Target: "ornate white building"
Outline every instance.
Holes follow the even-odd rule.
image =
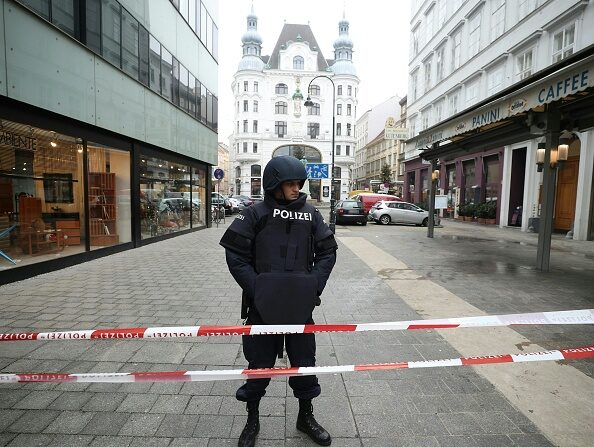
[[[270,56],[261,56],[262,39],[257,30],[257,17],[253,11],[247,16],[247,30],[242,39],[243,53],[232,87],[235,100],[234,129],[230,139],[231,177],[234,195],[251,195],[262,194],[261,177],[264,167],[273,156],[293,155],[310,164],[321,164],[321,171],[327,170],[328,178],[312,179],[303,187],[313,201],[330,201],[332,153],[332,121],[335,116],[334,173],[336,199],[346,198],[351,180],[350,167],[354,162],[356,109],[359,79],[352,61],[353,43],[348,34],[349,23],[344,17],[339,23],[339,35],[334,44],[334,60],[325,59],[309,25],[285,24]],[[304,103],[308,95],[308,87],[313,106],[305,107]]]

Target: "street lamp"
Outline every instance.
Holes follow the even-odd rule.
[[[310,88],[313,81],[318,78],[326,78],[332,83],[333,89],[332,114],[332,136],[331,159],[331,174],[330,197],[330,221],[329,226],[332,233],[335,233],[335,224],[336,220],[335,211],[334,177],[335,153],[335,110],[336,106],[335,101],[335,86],[333,80],[329,77],[325,75],[318,75],[311,79],[308,85],[307,91],[308,93],[307,99],[303,105],[310,108],[314,105],[310,96]]]

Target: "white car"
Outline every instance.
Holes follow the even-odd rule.
[[[371,219],[377,223],[385,225],[392,223],[399,223],[414,224],[420,226],[427,226],[428,222],[428,211],[425,210],[411,203],[395,201],[378,201],[372,208],[370,212]]]

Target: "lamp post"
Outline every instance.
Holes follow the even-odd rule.
[[[313,77],[309,83],[307,91],[308,93],[307,99],[304,104],[307,107],[314,106],[310,96],[310,86],[313,81],[318,78],[326,78],[332,83],[333,89],[332,114],[332,136],[331,159],[331,174],[330,197],[330,220],[329,227],[332,233],[335,233],[335,224],[336,220],[335,211],[334,177],[335,153],[335,110],[336,106],[335,101],[335,85],[332,79],[325,75],[320,75]]]

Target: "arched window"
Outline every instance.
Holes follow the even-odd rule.
[[[236,179],[239,179],[241,176],[241,166],[240,168],[239,166],[235,168],[235,175]]]
[[[295,56],[293,59],[293,69],[299,70],[303,70],[304,68],[304,61],[303,57],[299,56]]]
[[[287,114],[287,103],[282,101],[278,102],[276,102],[275,107],[275,114]]]
[[[275,93],[278,94],[288,94],[288,88],[286,84],[280,83],[275,86]]]
[[[317,85],[315,84],[311,84],[309,88],[309,94],[312,96],[319,96],[320,94],[320,87]]]
[[[306,159],[310,163],[322,163],[322,158],[321,154],[319,150],[311,146],[299,145],[283,145],[274,150],[272,156],[273,157],[284,155],[288,155],[293,156],[299,159]]]
[[[257,164],[251,166],[251,176],[254,177],[260,177],[261,175],[261,165],[257,165]]]
[[[308,113],[308,115],[320,115],[320,104],[316,103],[313,103],[313,105],[307,107]]]

